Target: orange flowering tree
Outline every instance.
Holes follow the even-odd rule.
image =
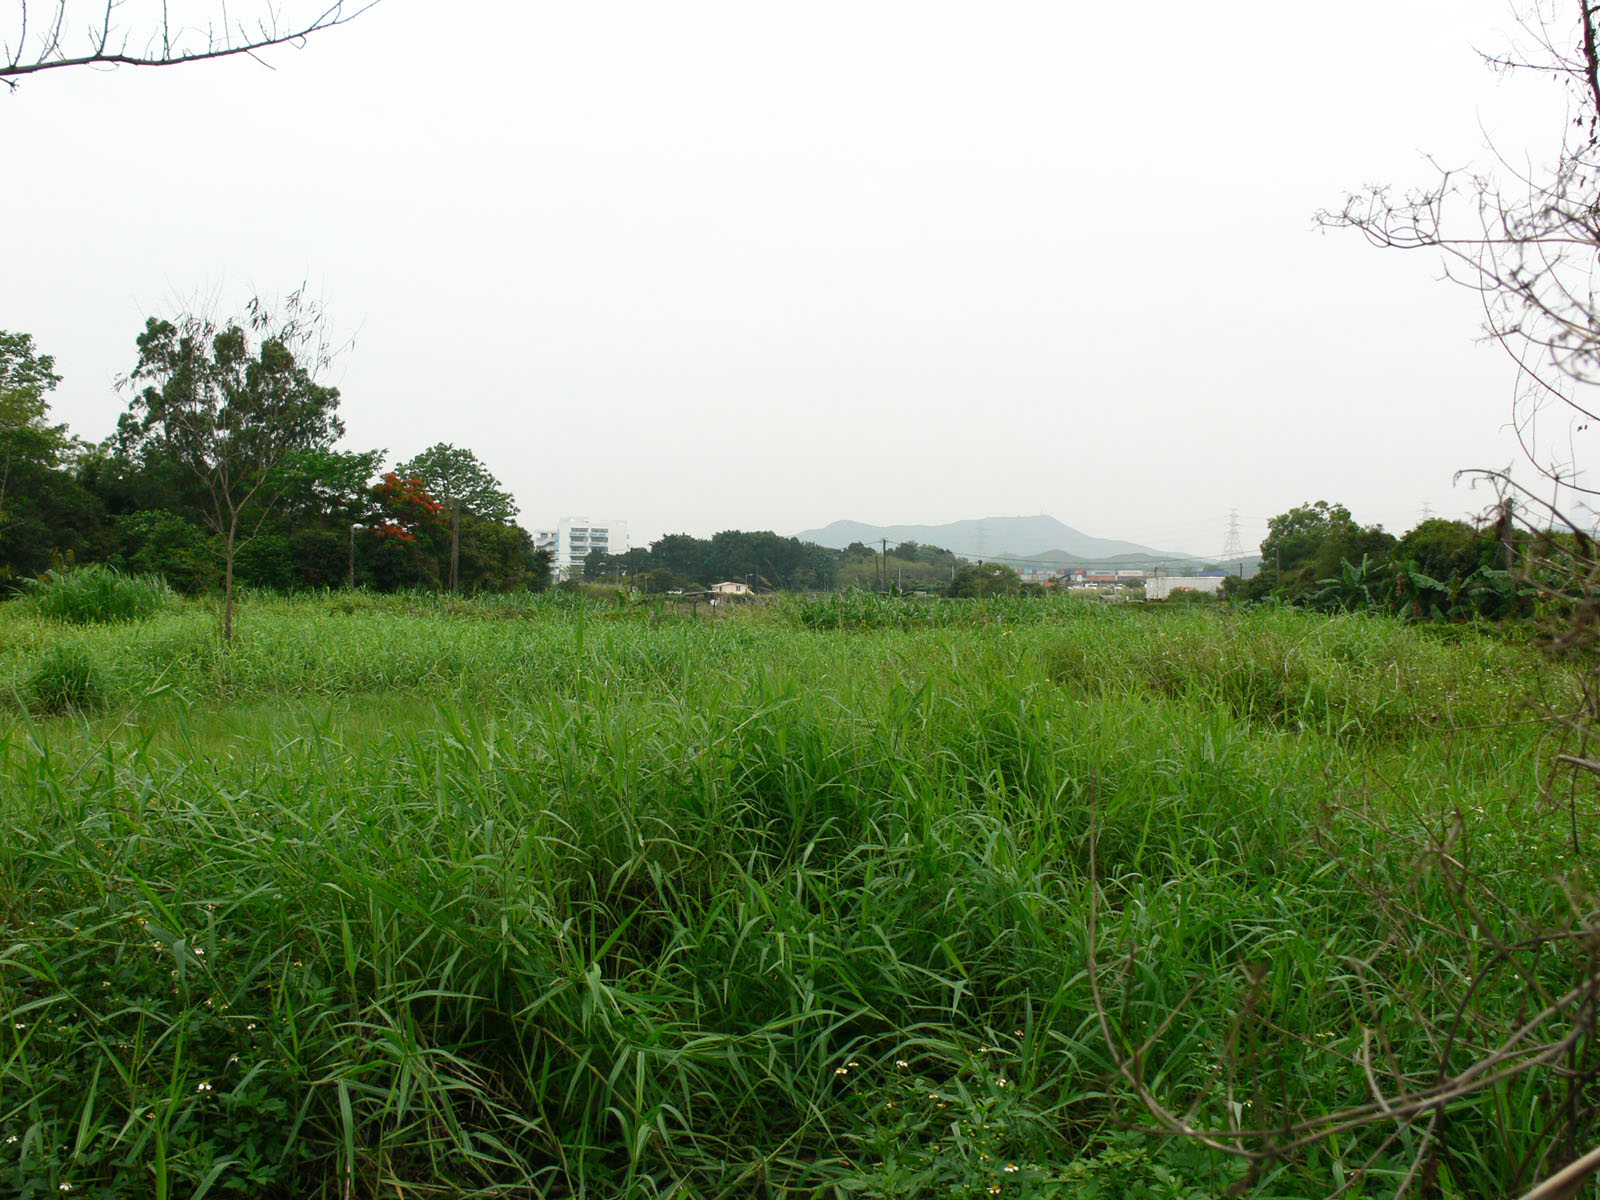
[[[386,590],[399,587],[438,586],[437,549],[447,533],[440,518],[442,503],[430,494],[420,479],[389,471],[370,490],[373,512],[363,536],[368,548],[362,557],[364,571],[378,587]]]
[[[390,470],[372,490],[372,497],[378,509],[379,518],[371,527],[371,532],[376,536],[402,542],[415,542],[419,532],[438,520],[443,505],[428,492],[418,477],[403,478],[396,472]]]

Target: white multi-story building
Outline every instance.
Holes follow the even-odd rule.
[[[1218,594],[1227,576],[1222,574],[1209,573],[1204,575],[1172,576],[1162,573],[1145,580],[1145,600],[1164,600],[1177,590],[1184,589],[1212,595]]]
[[[584,517],[562,518],[555,529],[536,530],[533,534],[535,549],[549,550],[552,560],[552,576],[558,580],[582,578],[584,561],[592,551],[616,556],[626,553],[629,547],[626,521],[594,521]]]

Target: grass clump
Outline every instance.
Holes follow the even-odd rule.
[[[130,622],[145,619],[164,610],[173,598],[173,591],[161,577],[152,574],[128,575],[102,564],[91,564],[65,571],[48,571],[29,583],[29,605],[41,617],[79,625]]]
[[[1057,621],[1083,613],[1089,606],[1075,598],[1008,596],[955,600],[851,590],[830,595],[785,599],[777,605],[781,616],[801,628],[819,631],[867,632],[888,630],[955,629],[1032,625]]]
[[[92,657],[81,647],[69,644],[56,644],[46,650],[25,682],[24,697],[29,710],[39,715],[57,715],[69,712],[91,712],[103,707],[106,696],[104,678]]]

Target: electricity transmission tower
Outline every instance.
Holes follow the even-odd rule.
[[[1225,560],[1243,557],[1244,553],[1240,536],[1238,512],[1236,508],[1230,510],[1227,537],[1220,557]]]

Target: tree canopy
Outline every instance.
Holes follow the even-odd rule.
[[[14,463],[29,459],[45,461],[53,466],[67,440],[64,426],[50,426],[45,419],[48,408],[46,397],[60,382],[51,355],[37,353],[30,334],[0,331],[0,530],[4,527],[6,497]]]
[[[1260,545],[1262,576],[1270,576],[1273,592],[1290,598],[1313,591],[1319,581],[1339,575],[1342,562],[1358,563],[1367,557],[1386,556],[1395,539],[1377,526],[1359,526],[1345,505],[1320,500],[1302,504],[1269,519],[1267,536]]]
[[[1023,586],[1019,574],[1012,568],[997,561],[962,567],[944,591],[947,596],[955,598],[979,598],[991,596],[1015,594],[1021,591]]]
[[[37,350],[29,334],[0,331],[0,580],[9,581],[38,574],[58,560],[96,554],[103,518],[98,502],[66,468],[80,448],[64,427],[48,421],[48,395],[59,382],[52,357]]]
[[[453,502],[459,502],[463,511],[483,519],[503,523],[514,522],[519,509],[510,494],[472,451],[441,442],[430,447],[395,468],[400,477],[418,479],[432,495],[448,506]]]
[[[206,315],[186,314],[174,320],[151,318],[137,341],[139,360],[127,380],[135,389],[129,409],[119,421],[117,440],[122,454],[135,459],[163,458],[179,466],[199,485],[200,517],[221,542],[224,571],[224,637],[232,634],[235,559],[241,545],[253,539],[295,479],[294,455],[328,450],[344,430],[337,416],[339,390],[319,383],[315,374],[330,363],[321,309],[295,292],[278,307],[253,299],[243,320],[221,323]]]

